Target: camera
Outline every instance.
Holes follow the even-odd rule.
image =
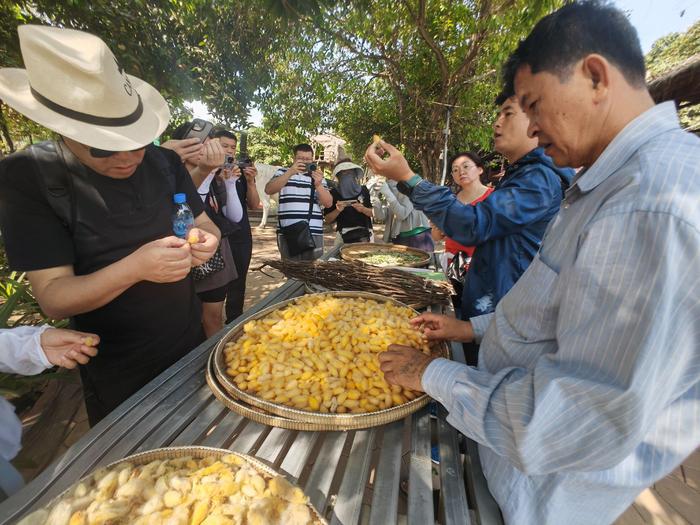
[[[312,162],[313,163],[308,163],[306,166],[307,170],[307,174],[311,175],[310,174],[317,170],[318,167],[316,163]]]

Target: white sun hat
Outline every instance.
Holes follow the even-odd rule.
[[[18,26],[21,51],[26,69],[0,68],[0,97],[5,103],[32,120],[62,135],[91,147],[113,151],[125,151],[137,149],[150,143],[164,131],[170,119],[170,112],[166,101],[156,89],[138,78],[125,74],[107,45],[97,36],[76,30],[35,25]]]

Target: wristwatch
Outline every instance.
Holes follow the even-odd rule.
[[[397,183],[397,187],[398,191],[409,197],[410,197],[415,187],[422,179],[419,175],[415,174],[411,178],[406,181],[401,181]]]

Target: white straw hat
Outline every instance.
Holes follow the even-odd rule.
[[[140,79],[125,74],[107,45],[97,36],[76,30],[33,25],[18,26],[21,51],[26,69],[0,68],[0,99],[32,120],[62,135],[92,147],[114,151],[126,151],[139,148],[151,142],[161,134],[169,122],[170,114],[167,103],[157,90]]]

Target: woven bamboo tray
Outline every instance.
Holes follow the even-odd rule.
[[[290,430],[311,431],[330,431],[341,430],[332,425],[317,424],[294,420],[272,414],[254,406],[248,405],[232,396],[217,380],[214,368],[214,353],[210,353],[206,373],[206,380],[215,398],[225,405],[228,409],[249,419],[255,422],[270,426],[273,426]]]
[[[359,260],[363,262],[361,257],[370,254],[380,251],[387,251],[399,253],[406,253],[422,257],[422,259],[414,263],[406,263],[395,266],[416,267],[425,267],[431,262],[431,255],[426,251],[415,248],[399,245],[383,243],[351,243],[343,246],[340,250],[341,258],[345,260]]]
[[[104,468],[110,469],[127,462],[136,465],[143,465],[155,460],[174,459],[190,456],[199,459],[212,456],[219,458],[229,454],[235,455],[243,459],[260,473],[268,477],[282,476],[269,466],[250,456],[224,449],[200,446],[190,446],[188,447],[170,447],[156,449],[135,454],[111,463]],[[47,506],[28,515],[18,522],[18,525],[31,525],[43,523],[45,519],[44,514],[48,515],[47,510],[51,508],[70,493],[80,483],[90,478],[92,471],[51,501]],[[314,519],[315,525],[327,525],[326,521],[311,504],[306,503]]]
[[[236,400],[283,418],[317,425],[326,430],[352,430],[384,425],[402,419],[423,407],[429,402],[430,398],[425,394],[401,405],[373,412],[354,414],[344,414],[324,413],[302,410],[264,400],[238,388],[234,381],[227,375],[224,351],[227,343],[237,340],[243,333],[243,325],[252,320],[262,319],[275,310],[281,309],[297,299],[293,298],[268,307],[235,326],[221,339],[213,351],[213,368],[218,384]],[[334,291],[312,295],[371,299],[380,302],[389,302],[402,306],[406,305],[387,297],[367,292],[352,291],[344,292]],[[449,348],[445,342],[432,344],[431,349],[433,354],[449,357]],[[275,426],[275,422],[265,423]]]

